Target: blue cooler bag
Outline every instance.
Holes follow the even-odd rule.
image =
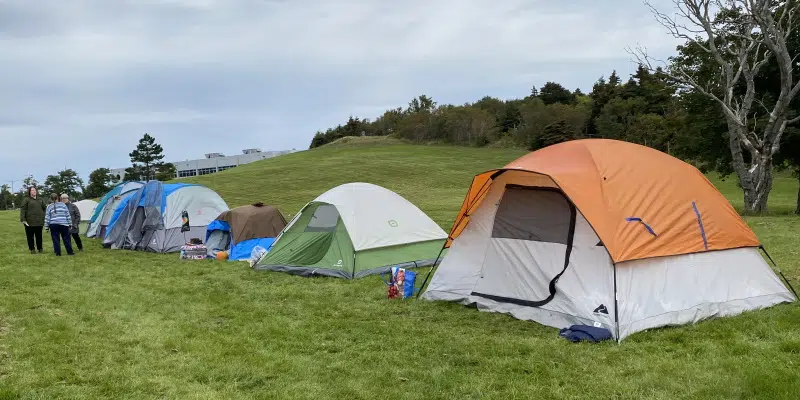
[[[391,278],[387,281],[384,277],[385,273],[380,275],[385,284],[386,283],[389,288],[387,297],[391,299],[398,298],[406,299],[415,296],[418,289],[415,288],[416,276],[416,272],[395,267],[393,270],[389,272]]]
[[[415,283],[416,273],[409,270],[405,270],[405,277],[403,291],[403,298],[410,298],[414,296],[416,292]]]

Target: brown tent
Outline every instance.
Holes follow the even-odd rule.
[[[285,227],[287,222],[279,210],[271,206],[267,206],[262,203],[255,203],[257,204],[239,207],[223,212],[216,220],[227,222],[231,229],[232,239],[234,244],[247,240],[266,237],[273,238],[277,236]]]
[[[223,212],[209,225],[206,242],[210,252],[218,250],[229,250],[231,259],[247,258],[250,254],[251,247],[258,245],[265,247],[271,244],[272,240],[264,240],[276,238],[288,223],[278,209],[259,203],[240,207]],[[236,249],[237,245],[249,241],[252,245],[245,249]]]

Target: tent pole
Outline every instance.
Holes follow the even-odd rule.
[[[760,248],[764,253],[773,265],[777,270],[780,275],[791,291],[794,295],[796,299],[800,299],[800,298],[797,293],[788,280],[782,272],[778,266],[769,254],[763,245],[761,245]]]
[[[614,286],[614,305],[615,311],[614,316],[615,322],[616,340],[618,344],[621,342],[620,339],[619,322],[618,309],[617,274],[617,267],[616,263],[613,264]]]
[[[428,281],[431,274],[436,267],[437,264],[441,256],[441,255],[446,247],[446,240],[445,243],[436,258],[431,268],[427,274],[417,294],[416,298],[418,299],[422,293],[424,288]]]

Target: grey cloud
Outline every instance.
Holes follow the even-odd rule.
[[[412,96],[426,93],[438,101],[461,104],[488,95],[504,98],[525,96],[532,85],[551,80],[588,90],[596,79],[616,68],[623,75],[634,69],[624,48],[642,42],[659,55],[668,55],[675,46],[638,1],[579,1],[507,0],[495,2],[478,0],[338,1],[315,0],[281,1],[245,0],[74,0],[0,1],[0,139],[7,143],[0,151],[0,181],[19,179],[30,172],[41,178],[68,165],[85,175],[97,166],[126,166],[128,153],[143,132],[153,133],[163,145],[170,159],[193,158],[209,151],[235,152],[248,146],[268,149],[305,148],[314,132],[342,122],[350,115],[374,118],[386,108],[404,106]],[[30,152],[19,137],[43,137],[34,162],[24,162]]]

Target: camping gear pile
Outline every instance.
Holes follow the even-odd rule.
[[[729,316],[798,300],[761,257],[759,239],[718,190],[696,168],[657,150],[631,143],[602,139],[585,139],[556,144],[525,155],[505,166],[476,175],[448,234],[411,202],[381,186],[357,182],[334,187],[306,204],[288,223],[277,209],[259,203],[230,210],[217,193],[198,185],[127,182],[119,185],[100,200],[91,218],[87,236],[100,237],[109,248],[163,252],[180,251],[181,259],[245,260],[254,270],[355,279],[375,274],[388,275],[386,291],[388,299],[411,298],[429,282],[430,271],[417,290],[415,273],[410,268],[432,266],[436,269],[421,299],[456,302],[557,328],[564,339],[579,341],[621,340],[634,333],[661,326],[689,324],[710,318]],[[187,245],[187,237],[203,238]]]
[[[202,244],[187,244],[182,246],[181,245],[179,258],[182,260],[202,260],[206,259],[207,255],[207,247]]]

